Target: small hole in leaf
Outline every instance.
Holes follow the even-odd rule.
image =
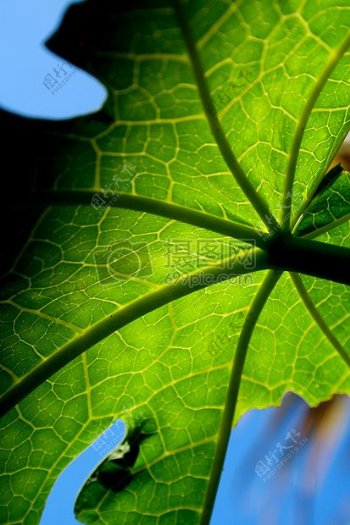
[[[67,466],[59,476],[54,484],[46,501],[45,507],[40,521],[40,525],[54,525],[63,523],[66,525],[78,525],[80,522],[75,517],[73,511],[77,498],[77,494],[81,493],[91,475],[106,457],[122,443],[125,438],[126,432],[125,422],[119,419],[111,425],[87,448]]]

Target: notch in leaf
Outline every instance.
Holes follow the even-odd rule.
[[[104,487],[118,493],[125,488],[130,482],[133,476],[131,469],[135,464],[139,454],[142,442],[154,433],[145,432],[144,428],[144,424],[140,424],[129,431],[122,443],[101,463],[93,473],[87,482],[88,484],[94,481],[98,481]]]

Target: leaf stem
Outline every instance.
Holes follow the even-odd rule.
[[[339,354],[346,364],[350,367],[350,355],[348,355],[344,348],[335,336],[319,312],[316,306],[310,296],[301,278],[298,274],[290,272],[290,274],[294,284],[305,306],[309,312],[320,329]]]
[[[255,257],[255,268],[246,268],[240,254],[234,256],[211,266],[197,270],[189,274],[184,278],[163,286],[120,308],[112,314],[89,327],[74,339],[53,353],[11,387],[0,399],[0,418],[41,384],[68,363],[99,342],[119,329],[146,314],[168,303],[214,284],[224,281],[236,276],[267,268],[267,260],[266,253],[257,249],[252,249],[246,252]]]
[[[200,525],[208,525],[210,520],[221,475],[227,448],[232,428],[241,380],[242,374],[249,345],[256,323],[273,289],[281,276],[282,272],[269,271],[261,285],[257,294],[252,303],[244,323],[237,346],[225,404],[223,413],[221,426],[210,478],[207,489]]]
[[[92,198],[96,195],[107,199],[107,206],[145,212],[169,218],[202,228],[252,244],[266,250],[268,233],[263,231],[257,230],[248,225],[229,220],[176,204],[141,196],[111,192],[84,190],[74,190],[70,191],[62,190],[35,191],[28,198],[28,194],[24,195],[16,195],[16,206],[26,205],[27,201],[30,205],[43,203],[47,205],[91,205]]]
[[[243,250],[247,259],[252,253],[255,258],[255,264],[250,268],[246,268],[240,252],[236,255],[221,261],[215,265],[194,271],[184,278],[163,286],[122,307],[108,317],[96,323],[84,331],[75,339],[66,344],[13,385],[0,399],[0,417],[53,374],[83,352],[120,328],[151,311],[172,301],[213,284],[223,281],[236,276],[268,268],[279,271],[286,270],[305,274],[345,284],[350,284],[350,249],[329,244],[294,237],[290,234],[275,237],[270,239],[266,251],[261,251],[257,249]]]
[[[268,249],[268,261],[271,269],[281,269],[304,274],[344,284],[350,285],[350,249],[345,247],[334,245],[313,240],[309,240],[295,237],[291,234],[287,235],[277,236],[271,239]]]
[[[297,163],[299,156],[300,149],[306,126],[316,102],[320,94],[330,75],[342,57],[349,47],[350,43],[350,35],[343,41],[342,45],[333,52],[327,65],[320,75],[308,98],[301,115],[294,135],[290,153],[284,190],[283,203],[282,229],[290,230],[292,195],[292,191],[294,182]],[[298,216],[301,214],[298,211]]]
[[[323,235],[324,234],[329,233],[331,230],[340,226],[346,222],[350,221],[350,213],[348,214],[343,216],[322,227],[319,228],[311,232],[301,236],[302,239],[307,239],[309,240],[314,239]]]
[[[236,181],[264,223],[270,231],[280,230],[280,226],[275,218],[271,213],[268,206],[255,189],[247,177],[235,156],[231,148],[219,121],[216,110],[211,98],[200,57],[198,52],[181,4],[181,0],[173,0],[175,10],[191,62],[193,71],[203,108],[207,118],[209,126],[224,160]]]

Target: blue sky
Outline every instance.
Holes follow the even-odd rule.
[[[312,463],[314,442],[302,433],[302,424],[307,408],[301,399],[295,398],[285,415],[280,418],[280,424],[271,433],[270,426],[276,419],[276,408],[265,411],[254,411],[244,417],[232,435],[211,525],[292,525],[350,525],[349,493],[350,489],[349,462],[349,451],[350,434],[349,425],[340,425],[327,438],[328,447],[321,450],[318,457],[318,464]],[[2,0],[0,7],[0,38],[1,42],[0,63],[2,78],[0,85],[0,107],[28,117],[39,117],[49,119],[64,119],[95,111],[104,103],[106,91],[102,84],[88,74],[71,66],[45,48],[43,43],[58,25],[58,20],[70,2],[58,0]],[[72,525],[77,522],[73,515],[73,504],[78,491],[91,472],[109,451],[113,449],[122,438],[125,429],[120,421],[113,425],[113,439],[107,440],[102,457],[93,444],[62,473],[50,495],[40,525]],[[298,447],[294,457],[269,479],[265,481],[256,471],[258,462],[266,463],[266,459],[283,439],[287,443],[287,435],[294,430]],[[47,77],[56,79],[61,66],[71,73],[69,79],[56,93],[44,83]],[[350,412],[349,399],[344,399],[341,418],[347,422]],[[310,475],[310,470],[314,469],[314,475]],[[302,439],[308,439],[301,445]],[[306,480],[309,484],[305,489]]]
[[[97,111],[106,98],[106,91],[103,85],[86,72],[80,70],[76,72],[65,86],[54,94],[43,85],[46,75],[54,74],[53,69],[59,67],[64,61],[48,50],[42,44],[55,29],[58,25],[58,21],[65,9],[71,2],[64,0],[2,0],[0,4],[0,38],[1,42],[0,69],[2,73],[0,87],[0,104],[3,109],[20,113],[29,117],[41,117],[53,119],[66,119],[77,115]]]
[[[84,451],[71,463],[70,463],[56,481],[47,500],[43,515],[42,514],[40,525],[54,525],[58,524],[71,525],[76,525],[80,523],[74,516],[73,510],[75,501],[80,488],[82,487],[95,469],[124,438],[126,433],[126,427],[122,420],[118,420],[109,427]]]

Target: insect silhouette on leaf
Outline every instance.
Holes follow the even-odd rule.
[[[143,425],[138,425],[129,432],[123,441],[96,469],[90,479],[90,481],[98,480],[105,488],[117,492],[121,491],[131,482],[133,475],[130,469],[134,466],[140,451],[140,447],[143,441],[152,434],[143,431]]]

